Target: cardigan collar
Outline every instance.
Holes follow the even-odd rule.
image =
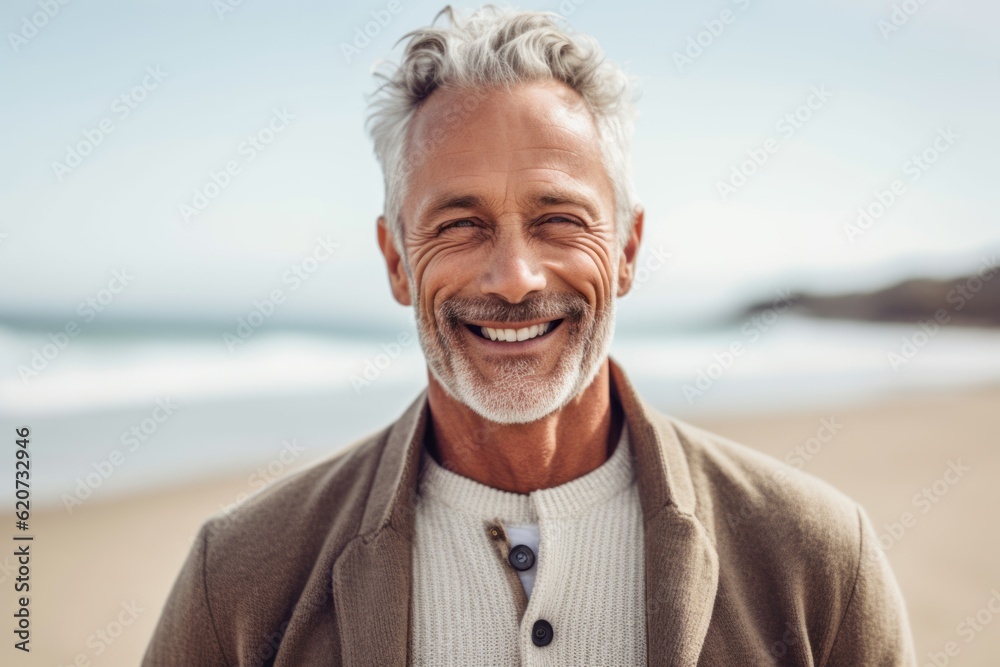
[[[647,518],[665,506],[672,505],[681,513],[694,514],[696,501],[686,459],[676,433],[672,428],[664,429],[652,420],[651,409],[638,394],[618,363],[608,356],[612,390],[619,397],[631,435],[643,513]],[[413,538],[412,504],[414,500],[425,433],[430,421],[426,387],[391,427],[364,515],[360,532],[364,534],[374,533],[390,525],[409,539]]]
[[[609,356],[611,388],[620,401],[628,427],[644,524],[645,585],[648,655],[660,665],[696,665],[710,620],[718,583],[718,557],[708,532],[695,515],[696,498],[684,447],[670,419],[656,412],[640,397],[619,365]],[[344,664],[409,664],[411,559],[419,466],[424,436],[430,421],[426,387],[389,429],[358,533],[333,565],[333,590],[338,623],[342,630]]]
[[[429,502],[446,506],[449,512],[462,514],[482,520],[499,519],[506,524],[535,524],[544,519],[565,519],[578,518],[601,506],[630,487],[634,478],[627,424],[620,429],[620,435],[611,455],[595,468],[586,473],[557,485],[524,493],[498,489],[457,473],[437,462],[426,449],[422,453],[418,489],[422,502]]]

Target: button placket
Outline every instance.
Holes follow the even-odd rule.
[[[538,596],[533,594],[530,602],[527,597],[518,572],[511,561],[511,557],[515,551],[511,548],[509,536],[501,520],[497,518],[485,523],[487,535],[497,554],[502,559],[505,572],[514,591],[515,601],[518,608],[518,622],[522,624],[529,605],[535,610],[542,603],[535,601]],[[543,618],[536,618],[528,631],[528,635],[534,647],[541,648],[549,645],[554,640],[554,630],[550,622]],[[539,519],[540,538],[544,529]],[[540,565],[536,559],[530,566]],[[518,545],[523,546],[530,552],[531,548],[524,545]],[[537,583],[539,573],[535,574]]]
[[[535,646],[542,647],[546,646],[552,641],[554,634],[553,629],[550,623],[544,619],[537,619],[533,625],[532,630],[532,641]]]
[[[536,651],[543,650],[547,652],[553,649],[544,649],[554,640],[554,630],[550,621],[543,617],[544,593],[548,585],[553,583],[542,576],[542,564],[539,558],[536,563],[535,583],[529,605],[531,608],[529,618],[535,618],[529,630],[529,636],[532,644]],[[546,517],[545,507],[538,504],[538,498],[533,498],[538,519],[539,540],[538,551],[541,552],[543,542],[547,544],[546,548],[550,549],[547,562],[552,564],[554,555],[550,550],[556,543],[552,541],[551,536],[553,525]]]
[[[508,561],[513,568],[518,571],[525,571],[530,569],[534,566],[536,559],[535,554],[528,545],[521,544],[516,546],[509,552]]]
[[[508,535],[502,523],[499,519],[484,521],[487,537],[491,545],[501,561],[501,565],[512,591],[517,612],[517,618],[519,625],[523,618],[528,605],[528,599],[517,571],[510,564],[511,547]]]

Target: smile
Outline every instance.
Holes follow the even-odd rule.
[[[467,328],[479,337],[494,341],[512,343],[525,341],[544,336],[556,329],[563,320],[557,319],[551,321],[520,328],[497,328],[470,324],[466,324]]]

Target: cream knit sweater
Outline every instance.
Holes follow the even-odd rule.
[[[555,487],[521,495],[492,488],[445,469],[424,451],[421,459],[413,557],[412,648],[414,666],[546,665],[646,665],[646,647],[642,516],[627,429],[626,424],[612,457],[590,473]],[[507,560],[508,551],[519,544],[508,537],[505,525],[531,526],[537,524],[540,536],[535,562],[533,588],[528,601],[518,573]],[[531,638],[541,619],[552,625],[549,644],[537,647]]]

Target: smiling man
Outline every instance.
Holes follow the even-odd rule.
[[[867,517],[854,502],[813,477],[658,412],[644,402],[608,352],[614,330],[616,300],[631,289],[644,221],[631,184],[628,156],[632,114],[628,77],[602,57],[594,41],[568,33],[551,15],[486,8],[410,34],[401,66],[387,74],[372,103],[371,130],[385,177],[386,203],[376,229],[396,301],[415,310],[429,383],[399,419],[378,433],[261,493],[231,515],[206,522],[168,601],[144,661],[148,665],[915,665],[905,605]]]

